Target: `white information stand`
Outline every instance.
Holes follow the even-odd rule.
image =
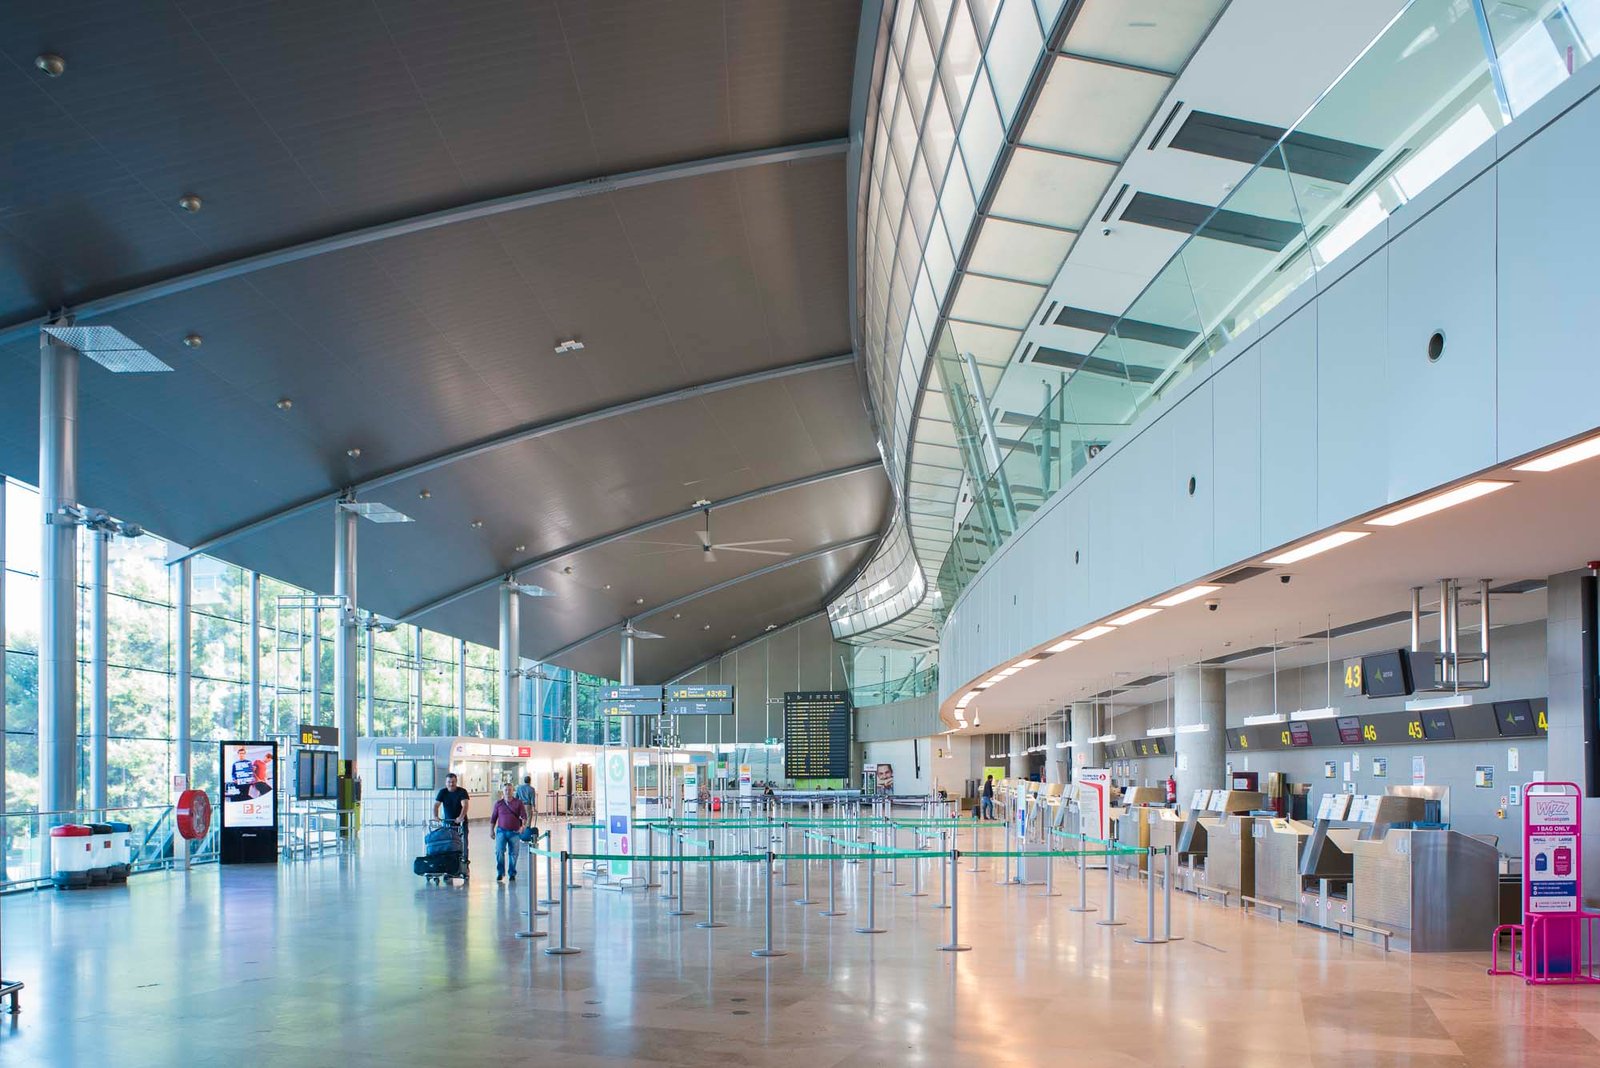
[[[634,798],[633,753],[631,746],[601,749],[601,778],[602,800],[597,822],[601,825],[596,839],[602,853],[613,856],[631,856],[635,851],[633,829]],[[606,883],[618,888],[631,880],[633,863],[628,860],[609,860]]]

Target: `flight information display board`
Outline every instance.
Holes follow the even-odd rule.
[[[848,778],[850,770],[851,715],[849,691],[791,691],[784,694],[784,752],[785,774],[787,778]]]

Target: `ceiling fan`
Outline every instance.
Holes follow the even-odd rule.
[[[672,542],[657,542],[640,540],[640,544],[648,544],[666,546],[663,552],[699,548],[704,562],[711,563],[716,561],[716,552],[721,551],[780,557],[792,556],[792,552],[772,549],[758,548],[758,546],[789,544],[793,540],[789,538],[766,539],[724,543],[718,543],[713,540],[710,526],[711,508],[704,508],[705,528],[697,534],[699,544]]]
[[[621,634],[626,637],[635,638],[643,640],[650,639],[661,639],[666,637],[660,634],[638,629],[631,618],[626,620]]]

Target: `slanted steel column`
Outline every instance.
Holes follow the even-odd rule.
[[[466,701],[466,670],[467,644],[464,639],[458,639],[456,661],[456,735],[463,735],[467,734]]]
[[[42,544],[40,567],[40,633],[38,657],[38,760],[41,810],[60,812],[77,808],[77,526],[75,516],[61,512],[77,505],[77,407],[79,352],[40,331],[40,382],[39,461]]]
[[[321,703],[322,671],[320,636],[320,622],[322,618],[320,604],[314,603],[310,611],[311,630],[310,637],[310,686],[311,700],[306,722],[315,724],[319,722]]]
[[[90,715],[89,748],[90,764],[89,807],[102,811],[107,806],[108,786],[107,776],[108,694],[107,690],[109,545],[112,534],[108,529],[95,529],[92,534],[90,589]]]
[[[412,631],[413,654],[412,658],[413,686],[415,693],[415,705],[410,708],[411,723],[408,737],[414,740],[423,733],[424,684],[423,655],[422,645],[423,641],[421,625],[413,625]]]
[[[334,567],[334,595],[337,601],[333,669],[334,722],[339,732],[339,760],[356,760],[356,658],[358,638],[357,595],[357,514],[337,504],[335,510]]]
[[[7,706],[4,682],[6,675],[6,654],[7,637],[5,621],[6,617],[5,548],[7,537],[6,523],[7,483],[4,476],[0,474],[0,807],[4,807],[4,799],[6,795],[6,764],[7,760],[6,731]],[[8,853],[8,846],[5,820],[0,820],[0,882],[7,878],[5,859]]]
[[[579,709],[578,690],[578,677],[576,671],[569,669],[568,674],[569,689],[568,700],[569,705],[570,735],[568,741],[573,744],[578,744]]]
[[[251,571],[248,575],[247,633],[248,651],[248,684],[247,705],[248,737],[253,740],[262,738],[261,726],[260,597],[261,577],[259,572]]]
[[[520,678],[519,674],[520,636],[519,624],[520,594],[508,581],[499,587],[500,718],[499,737],[514,740],[517,736],[517,716]]]
[[[375,736],[375,701],[374,694],[375,672],[375,640],[379,629],[375,626],[370,625],[365,628],[363,701],[364,735],[370,737]]]
[[[554,741],[558,739],[545,737],[546,732],[543,725],[544,717],[542,713],[544,694],[543,664],[536,662],[532,665],[532,694],[530,724],[530,740],[545,741]]]
[[[191,771],[191,707],[192,628],[191,611],[191,558],[184,558],[171,567],[176,586],[175,595],[176,633],[174,654],[175,670],[175,773],[189,778]]]

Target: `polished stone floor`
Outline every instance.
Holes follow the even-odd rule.
[[[9,896],[3,902],[5,974],[28,983],[20,1017],[0,1017],[0,1066],[218,1066],[601,1065],[771,1066],[898,1065],[1537,1065],[1547,1068],[1600,1065],[1600,988],[1537,989],[1484,973],[1488,955],[1407,956],[1178,896],[1173,925],[1184,941],[1140,946],[1144,904],[1132,882],[1119,884],[1126,927],[1097,926],[1104,913],[1073,914],[1078,886],[1065,864],[1058,874],[1059,899],[997,883],[999,861],[960,877],[962,935],[972,952],[942,954],[949,914],[937,910],[937,874],[922,899],[878,881],[880,935],[859,935],[858,867],[841,867],[841,918],[791,903],[800,885],[778,888],[774,941],[790,955],[765,961],[749,956],[762,942],[761,882],[754,866],[719,865],[719,931],[693,927],[705,914],[702,876],[687,879],[690,917],[673,918],[655,892],[575,891],[571,940],[583,953],[559,959],[513,934],[524,927],[525,883],[496,884],[483,833],[474,834],[478,876],[469,887],[427,886],[409,870],[417,836],[370,828],[358,856],[265,868],[199,868],[189,875],[138,876],[128,888]],[[824,867],[813,873],[813,896],[825,899]],[[1101,877],[1092,877],[1090,900],[1101,901]]]

